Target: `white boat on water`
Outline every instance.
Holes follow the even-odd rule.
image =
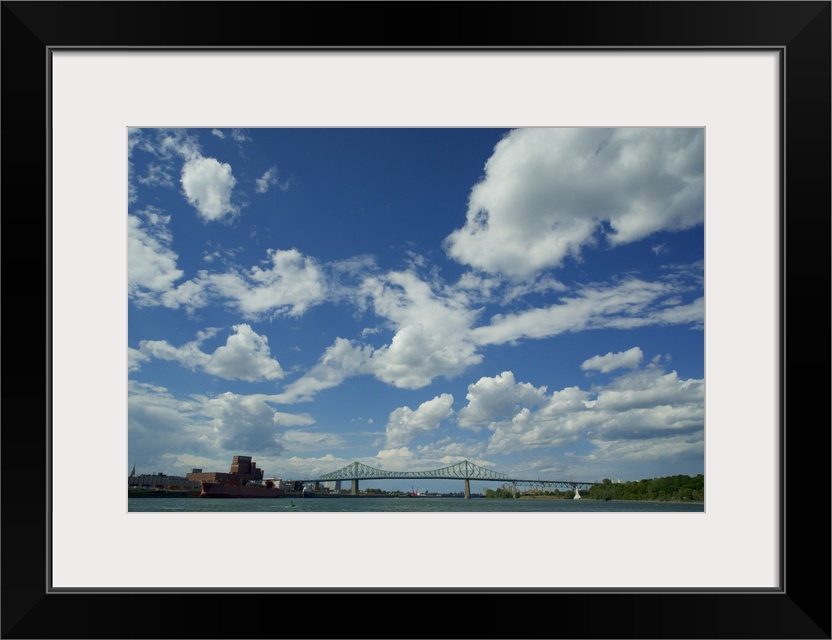
[[[574,500],[578,500],[582,498],[581,497],[578,488],[573,483],[572,487],[573,486],[575,490],[575,494],[573,497]],[[572,476],[570,473],[570,485],[572,482]]]

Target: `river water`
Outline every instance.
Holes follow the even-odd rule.
[[[464,498],[397,497],[381,498],[344,497],[340,498],[315,498],[237,499],[163,498],[128,498],[128,512],[203,512],[210,513],[233,512],[375,512],[399,513],[404,512],[479,512],[502,513],[508,512],[539,513],[564,512],[586,513],[601,512],[704,512],[704,503],[679,503],[636,501],[564,500],[544,500]]]

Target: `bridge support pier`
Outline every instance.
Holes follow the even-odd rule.
[[[470,499],[470,483],[469,479],[466,478],[464,481],[464,499]]]
[[[358,479],[353,479],[352,482],[351,491],[351,495],[355,496],[359,495],[359,483]]]
[[[512,497],[515,498],[517,497],[517,489],[516,482],[512,482]]]

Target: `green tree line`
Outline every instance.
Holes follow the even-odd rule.
[[[599,484],[592,486],[590,490],[581,496],[594,499],[609,500],[630,500],[704,502],[704,475],[699,474],[695,476],[678,475],[620,483],[613,483],[610,479],[605,479]]]
[[[609,479],[603,479],[600,484],[593,485],[589,490],[581,490],[582,499],[607,500],[634,500],[657,501],[704,502],[704,475],[699,474],[695,476],[679,475],[619,483],[614,483]],[[511,486],[506,485],[495,490],[485,489],[485,498],[494,499],[532,498],[536,497],[556,499],[574,499],[574,491],[570,489],[543,491],[537,489],[513,493]]]

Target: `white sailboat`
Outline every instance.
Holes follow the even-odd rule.
[[[578,489],[576,485],[575,488],[575,494],[573,497],[574,500],[577,500],[582,499]],[[572,474],[570,474],[570,484],[572,481]]]

